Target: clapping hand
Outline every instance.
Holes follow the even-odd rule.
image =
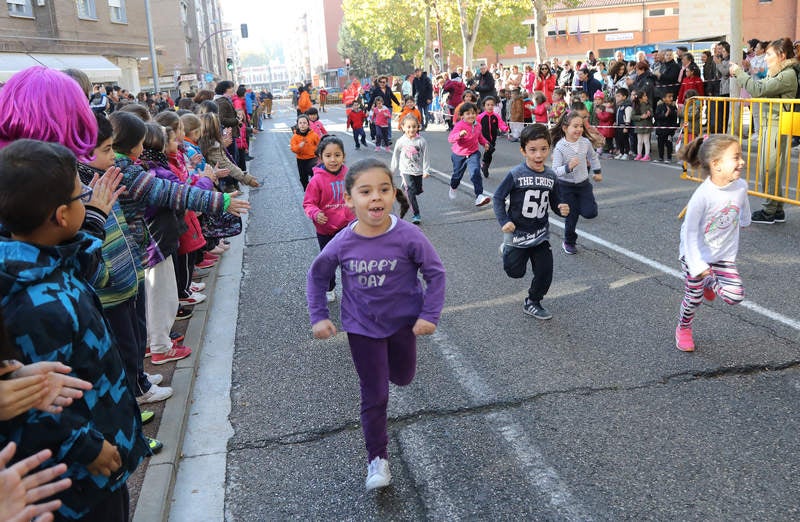
[[[53,521],[52,512],[61,507],[61,500],[54,500],[40,504],[33,504],[38,501],[51,496],[70,487],[72,481],[67,478],[53,482],[49,482],[61,475],[67,470],[67,466],[61,463],[29,475],[31,471],[35,469],[52,456],[52,452],[48,450],[43,450],[10,466],[6,467],[13,457],[16,450],[16,444],[11,441],[0,453],[0,520],[11,522],[42,522]]]
[[[92,383],[66,374],[72,371],[70,367],[59,362],[42,361],[24,366],[13,373],[14,378],[26,378],[34,376],[45,376],[47,392],[40,401],[34,404],[34,408],[50,413],[59,413],[75,399],[83,397],[83,391],[92,390]]]
[[[120,184],[123,178],[121,170],[117,167],[110,167],[101,177],[95,174],[88,186],[93,189],[92,196],[88,204],[100,210],[106,214],[108,214],[121,193],[127,188]]]

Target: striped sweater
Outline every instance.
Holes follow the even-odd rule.
[[[555,172],[560,182],[576,184],[582,183],[588,180],[589,174],[588,168],[591,166],[592,171],[596,174],[601,172],[601,166],[597,152],[593,149],[592,144],[586,137],[580,137],[576,142],[572,143],[563,138],[555,145],[552,157],[552,168]],[[579,163],[574,169],[570,170],[568,164],[575,157],[579,158]]]
[[[196,188],[186,184],[177,183],[158,178],[146,171],[127,156],[117,154],[116,165],[122,170],[123,176],[122,184],[127,188],[120,194],[119,202],[141,256],[141,262],[145,263],[145,258],[150,239],[144,219],[145,210],[149,206],[156,206],[180,210],[191,210],[215,215],[220,214],[229,206],[230,195]]]
[[[104,285],[94,284],[95,291],[100,299],[103,308],[109,308],[120,304],[136,296],[139,284],[144,280],[144,273],[140,260],[141,256],[132,236],[122,210],[119,203],[115,203],[105,222],[105,238],[102,245],[102,258],[109,275],[108,282]],[[95,173],[102,176],[102,172],[88,165],[79,163],[78,170],[82,183],[88,184]]]

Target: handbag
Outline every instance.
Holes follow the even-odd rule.
[[[213,215],[203,214],[200,219],[203,236],[207,238],[218,239],[236,236],[242,233],[242,222],[241,217],[225,212],[220,215]]]

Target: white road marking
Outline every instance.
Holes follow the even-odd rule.
[[[531,485],[546,498],[551,508],[565,519],[570,521],[591,520],[591,516],[573,496],[554,468],[547,463],[542,452],[530,439],[521,425],[515,421],[510,413],[494,412],[487,415],[487,424],[500,435],[508,443],[517,462],[523,469]],[[466,362],[460,350],[447,336],[443,331],[438,330],[430,337],[433,341],[471,400],[479,404],[484,404],[497,399],[497,395],[475,369]]]

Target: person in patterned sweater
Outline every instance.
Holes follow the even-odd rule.
[[[108,279],[107,267],[93,254],[101,249],[102,240],[79,231],[85,215],[84,201],[90,200],[92,191],[83,187],[78,176],[75,156],[66,148],[57,144],[21,139],[0,151],[0,246],[0,303],[9,340],[19,350],[21,361],[26,364],[42,361],[59,361],[71,367],[73,376],[91,382],[93,387],[59,415],[34,410],[0,425],[0,446],[14,441],[19,447],[15,458],[23,459],[45,449],[51,450],[53,456],[42,464],[47,468],[62,460],[68,467],[64,477],[72,479],[72,487],[56,496],[63,502],[56,515],[60,520],[127,521],[128,499],[126,481],[149,451],[141,429],[140,413],[98,298],[89,283],[90,279]]]
[[[541,301],[548,291],[552,280],[553,260],[549,237],[548,206],[562,217],[566,217],[570,211],[569,205],[560,201],[556,173],[544,163],[550,152],[551,138],[547,127],[541,123],[525,127],[520,136],[520,144],[525,161],[510,171],[494,193],[494,212],[504,234],[504,240],[501,247],[504,269],[508,276],[514,278],[524,277],[529,260],[534,274],[528,294],[523,303],[523,312],[541,320],[551,319],[552,315],[542,306]],[[510,202],[506,208],[506,197]]]

